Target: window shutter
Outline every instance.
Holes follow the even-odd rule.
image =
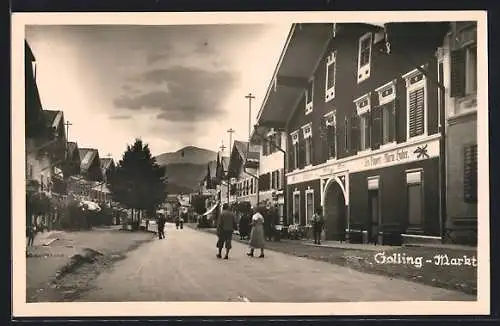
[[[461,97],[465,96],[466,86],[466,52],[464,48],[459,50],[453,51],[451,53],[451,97]]]
[[[372,109],[371,116],[371,148],[374,150],[379,149],[382,142],[382,136],[383,128],[382,123],[383,119],[382,118],[383,108],[381,107],[375,107]]]
[[[288,160],[287,164],[288,162],[287,170],[288,172],[293,171],[294,167],[294,146],[290,141],[289,145],[290,144],[288,151],[287,149]]]
[[[354,153],[359,150],[360,146],[360,135],[359,120],[359,116],[356,115],[350,118],[350,130],[346,132],[350,132],[350,144],[348,144],[353,152]]]
[[[424,133],[424,89],[423,87],[410,92],[409,97],[409,131],[410,137],[413,137],[421,135]]]
[[[473,145],[467,146],[464,149],[464,201],[468,203],[472,203],[477,202],[477,144]]]
[[[284,174],[284,170],[282,167],[280,170],[280,189],[284,189],[284,180],[285,176]]]
[[[396,109],[397,111],[396,105],[396,101],[393,101],[388,104],[389,114],[389,124],[388,129],[389,127],[389,142],[395,141],[396,137],[396,132],[397,114]]]
[[[305,139],[301,137],[300,136],[298,145],[299,147],[299,160],[298,165],[299,169],[302,169],[305,165]]]
[[[322,118],[324,119],[321,119],[320,128],[320,133],[321,153],[321,158],[322,162],[327,160],[329,155],[328,142],[328,132],[329,130],[326,124],[326,119]]]

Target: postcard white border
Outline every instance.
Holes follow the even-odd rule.
[[[392,21],[397,22],[478,20],[478,53],[487,54],[487,11],[431,11],[409,12],[399,11],[375,12],[314,12],[178,13],[13,13],[12,18],[12,152],[12,221],[13,315],[17,317],[34,316],[48,317],[63,316],[71,317],[84,316],[215,316],[232,315],[236,316],[257,315],[275,316],[280,315],[442,315],[460,314],[465,315],[477,314],[482,315],[490,313],[489,224],[489,179],[488,122],[487,55],[478,56],[478,76],[483,76],[478,81],[478,110],[477,121],[479,158],[478,163],[478,185],[480,192],[478,210],[478,290],[477,301],[467,302],[446,302],[440,301],[418,302],[364,302],[342,303],[255,303],[157,302],[139,303],[135,302],[113,303],[26,303],[25,218],[19,218],[25,215],[24,194],[25,190],[24,173],[24,70],[24,25],[126,24],[130,25],[201,24],[287,23],[302,22],[367,22]]]

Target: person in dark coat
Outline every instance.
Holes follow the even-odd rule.
[[[242,215],[239,222],[239,226],[240,240],[243,240],[249,236],[250,230],[250,217],[248,212],[246,212],[242,214]]]
[[[164,230],[166,222],[166,220],[164,216],[162,215],[160,215],[158,219],[157,225],[158,229],[158,233],[159,239],[164,239],[165,237]]]
[[[233,232],[237,229],[236,219],[234,214],[228,209],[228,204],[224,202],[222,212],[220,213],[216,223],[218,239],[216,246],[218,249],[217,258],[222,258],[222,248],[225,247],[226,251],[224,259],[228,259],[229,252],[233,245],[231,244]]]

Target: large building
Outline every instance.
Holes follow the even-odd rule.
[[[451,23],[451,29],[444,39],[443,46],[438,53],[440,78],[447,90],[445,98],[446,108],[446,148],[447,218],[447,231],[445,240],[449,242],[477,244],[478,187],[477,178],[477,42],[477,22],[471,22]]]
[[[349,237],[351,241],[390,242],[412,241],[420,239],[440,240],[443,228],[440,213],[439,157],[441,136],[438,127],[438,88],[434,82],[437,76],[437,64],[436,53],[449,27],[447,23],[405,23],[380,25],[362,24],[315,24],[293,24],[259,116],[259,125],[287,132],[287,223],[308,226],[315,207],[323,207],[326,220],[325,238],[329,240],[342,240]]]

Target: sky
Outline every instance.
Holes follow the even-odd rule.
[[[140,138],[149,145],[153,155],[174,151],[190,145],[217,151],[222,143],[227,147],[229,142],[228,128],[236,129],[232,139],[248,140],[248,100],[244,97],[250,92],[256,97],[252,102],[252,126],[264,97],[290,28],[290,24],[274,25],[250,25],[234,24],[230,25],[187,25],[153,26],[113,25],[26,25],[26,39],[32,49],[36,59],[36,78],[44,110],[63,110],[66,121],[72,124],[69,128],[69,141],[76,141],[80,147],[98,148],[101,157],[111,154],[116,161],[120,159],[128,144],[133,143],[135,138]]]

